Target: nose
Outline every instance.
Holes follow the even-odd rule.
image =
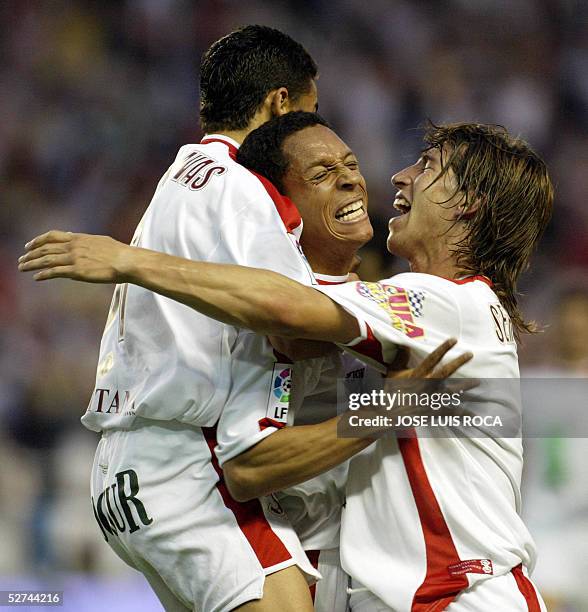
[[[392,185],[398,189],[408,186],[412,181],[412,177],[410,173],[411,165],[401,170],[395,174],[391,177],[391,181]]]
[[[339,189],[349,190],[353,190],[356,186],[362,182],[363,178],[359,170],[355,170],[345,167],[338,173],[337,185]]]

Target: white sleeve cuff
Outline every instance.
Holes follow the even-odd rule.
[[[217,443],[214,449],[221,469],[224,463],[238,456],[263,440],[273,433],[280,430],[278,428],[269,426],[252,436],[241,436],[227,443]]]

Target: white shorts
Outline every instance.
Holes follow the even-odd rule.
[[[505,575],[497,576],[479,581],[469,589],[462,591],[448,606],[440,601],[437,606],[432,602],[426,612],[493,612],[547,612],[547,609],[539,593],[527,575],[525,570],[518,566]],[[362,589],[358,583],[352,581],[353,588],[350,597],[350,608],[352,612],[405,612],[395,611],[366,589]]]
[[[283,512],[271,500],[237,503],[230,497],[212,450],[216,443],[213,430],[204,430],[179,423],[138,419],[133,429],[105,432],[97,447],[92,475],[92,500],[95,516],[106,540],[119,556],[131,566],[143,572],[167,610],[196,609],[200,612],[227,612],[244,603],[262,597],[265,576],[295,564],[305,573],[310,584],[320,576],[310,563]]]
[[[349,597],[347,593],[347,589],[349,585],[349,575],[342,569],[340,561],[340,553],[339,548],[316,551],[308,551],[308,554],[311,559],[316,558],[316,565],[322,577],[322,579],[315,585],[313,595],[315,612],[349,612]]]

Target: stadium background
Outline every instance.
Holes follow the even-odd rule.
[[[93,384],[98,345],[112,289],[60,281],[40,286],[16,272],[16,260],[28,238],[51,228],[109,234],[127,242],[159,179],[181,144],[198,140],[198,61],[206,46],[238,25],[261,22],[282,29],[304,43],[320,65],[319,109],[357,153],[370,190],[370,206],[377,237],[363,253],[363,273],[367,278],[386,277],[404,266],[385,252],[386,225],[394,192],[388,177],[418,156],[420,134],[414,129],[428,117],[438,122],[456,120],[502,123],[529,141],[549,161],[557,191],[554,219],[523,285],[525,313],[549,326],[544,334],[527,341],[520,354],[526,373],[588,376],[588,138],[588,3],[578,0],[373,0],[221,1],[151,0],[86,2],[5,0],[1,6],[0,125],[1,208],[0,358],[0,588],[30,587],[65,588],[66,610],[158,610],[158,605],[141,578],[118,561],[101,539],[88,502],[88,475],[96,439],[78,423]],[[588,521],[587,440],[531,441],[525,481],[527,496],[525,511],[545,561],[537,582],[554,601],[551,610],[588,610],[588,591],[585,580]]]

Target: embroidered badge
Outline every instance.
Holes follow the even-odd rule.
[[[470,560],[465,560],[455,564],[449,565],[447,568],[450,575],[453,576],[461,575],[469,573],[474,573],[492,575],[493,573],[493,565],[491,559],[474,559]]]

